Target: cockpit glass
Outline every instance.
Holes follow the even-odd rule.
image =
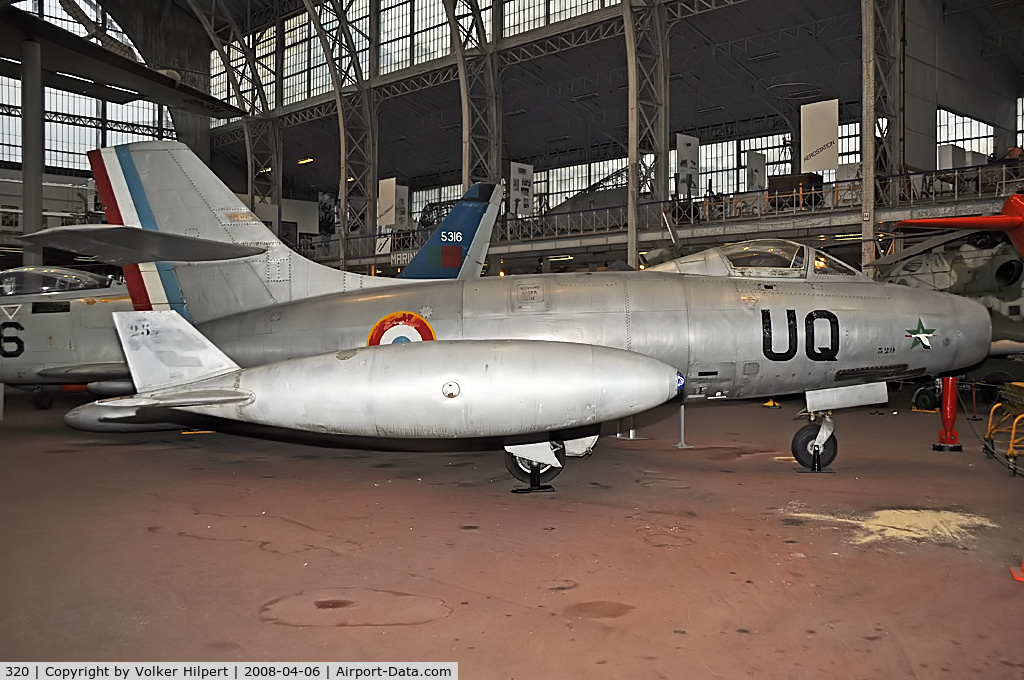
[[[721,251],[733,268],[803,269],[805,265],[804,256],[804,246],[790,241],[765,239],[722,246]]]
[[[846,276],[855,276],[858,274],[857,270],[837,259],[823,252],[811,249],[813,260],[813,270],[815,274],[823,275]]]
[[[70,269],[56,268],[24,267],[0,271],[0,296],[36,294],[69,291],[79,291],[109,288],[114,281],[109,277]]]

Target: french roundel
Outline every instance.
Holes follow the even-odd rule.
[[[367,341],[368,346],[408,342],[431,341],[436,339],[435,333],[425,318],[416,313],[403,311],[390,314],[378,321],[370,331]]]

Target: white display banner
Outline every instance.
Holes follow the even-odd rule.
[[[533,211],[533,166],[529,164],[510,162],[509,201],[509,208],[511,213],[517,215],[531,215]]]
[[[748,151],[745,154],[746,176],[746,191],[763,191],[766,187],[766,156],[758,152]]]
[[[397,182],[396,178],[379,179],[378,187],[377,225],[381,226],[396,226],[396,214]]]
[[[692,197],[699,194],[697,184],[700,170],[699,163],[699,138],[693,136],[676,133],[677,162],[677,193],[680,198]]]
[[[409,220],[409,186],[396,185],[395,190],[395,219],[394,226],[398,230],[408,229],[410,227]]]
[[[801,172],[817,172],[837,168],[839,147],[838,140],[839,116],[839,103],[837,99],[802,105],[801,110]]]

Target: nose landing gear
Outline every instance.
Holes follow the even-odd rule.
[[[834,460],[837,454],[837,441],[834,434],[835,428],[830,411],[823,414],[810,414],[811,422],[798,430],[792,440],[792,453],[797,462],[808,472],[823,472]]]

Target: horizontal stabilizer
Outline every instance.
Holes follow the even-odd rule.
[[[217,261],[260,255],[265,252],[264,248],[149,230],[120,225],[72,225],[46,229],[22,236],[22,240],[37,245],[57,248],[96,258],[102,261],[123,266],[145,262],[175,261],[190,262]]]
[[[233,372],[239,368],[234,362],[175,311],[142,311],[138,312],[116,312],[112,314],[136,387],[140,393],[166,389]]]
[[[130,377],[130,371],[128,365],[123,362],[110,362],[108,363],[78,364],[74,365],[49,367],[36,372],[40,378],[53,379],[58,378],[73,382],[78,381],[83,383],[90,382],[122,379]]]

